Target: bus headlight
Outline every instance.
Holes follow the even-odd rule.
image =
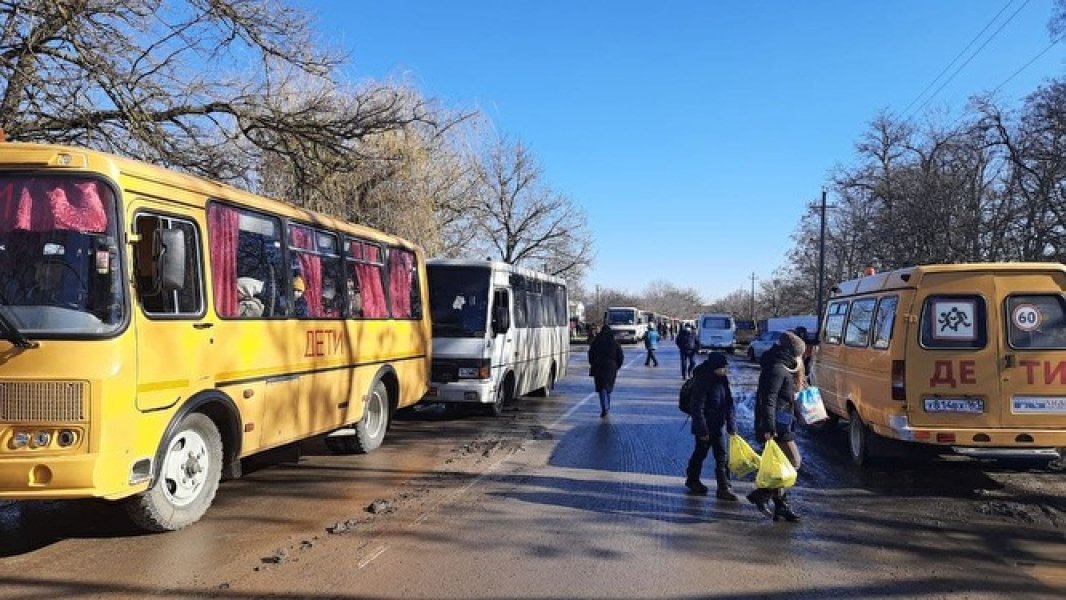
[[[30,440],[30,435],[26,432],[20,431],[14,433],[11,440],[11,446],[16,449],[23,448],[27,446]]]
[[[39,447],[44,447],[48,446],[51,441],[51,433],[47,431],[41,430],[36,432],[34,436],[33,441],[34,446]]]
[[[62,447],[71,447],[77,440],[77,435],[76,431],[64,429],[59,432],[57,436],[57,443]]]

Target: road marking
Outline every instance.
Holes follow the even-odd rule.
[[[379,548],[373,553],[360,561],[357,565],[358,569],[362,569],[368,565],[374,560],[386,552],[388,545]]]

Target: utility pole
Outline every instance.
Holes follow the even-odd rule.
[[[825,272],[825,240],[827,197],[827,191],[823,186],[820,207],[820,231],[818,273],[816,308],[816,314],[820,320],[823,310],[823,303]]]
[[[756,276],[754,272],[752,272],[751,277],[751,287],[750,310],[750,318],[754,323],[755,319],[755,284]]]

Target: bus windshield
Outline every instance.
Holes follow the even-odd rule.
[[[123,301],[118,255],[115,200],[111,188],[99,180],[81,176],[39,176],[10,174],[0,176],[0,307],[6,322],[26,337],[107,334],[117,329],[123,321]]]
[[[428,276],[432,321],[432,336],[437,337],[471,337],[480,338],[485,336],[488,322],[489,272],[487,268],[439,266],[428,265]]]
[[[631,325],[636,324],[636,311],[632,309],[610,309],[607,314],[607,323],[610,325]]]

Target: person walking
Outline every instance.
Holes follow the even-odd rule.
[[[690,409],[692,420],[691,429],[695,442],[694,449],[687,465],[685,485],[691,494],[705,495],[709,490],[700,480],[703,465],[709,450],[713,452],[717,485],[716,496],[720,500],[737,501],[737,496],[732,492],[728,476],[728,466],[727,435],[737,434],[734,403],[727,375],[728,360],[725,355],[718,352],[712,352],[703,364],[696,368],[693,375]]]
[[[691,377],[696,364],[695,357],[697,353],[696,341],[697,341],[691,326],[686,323],[676,337],[675,343],[678,346],[681,360],[681,375],[683,379],[687,379]]]
[[[661,336],[654,324],[650,323],[644,337],[644,343],[647,354],[645,366],[651,365],[657,367],[658,361],[655,354]]]
[[[794,467],[799,470],[802,460],[795,438],[795,395],[804,384],[803,359],[807,344],[793,332],[784,332],[771,349],[765,352],[760,362],[761,370],[757,387],[754,414],[756,438],[765,441],[775,439]],[[762,513],[772,516],[774,521],[781,519],[795,523],[801,519],[789,503],[783,489],[758,488],[746,496]],[[768,504],[772,499],[774,506],[773,513],[769,509]]]
[[[615,383],[617,373],[624,361],[624,356],[621,346],[615,339],[613,331],[606,323],[593,340],[588,351],[588,358],[590,366],[590,374],[594,379],[595,390],[599,396],[601,411],[601,418],[606,417],[610,409],[611,397]]]

